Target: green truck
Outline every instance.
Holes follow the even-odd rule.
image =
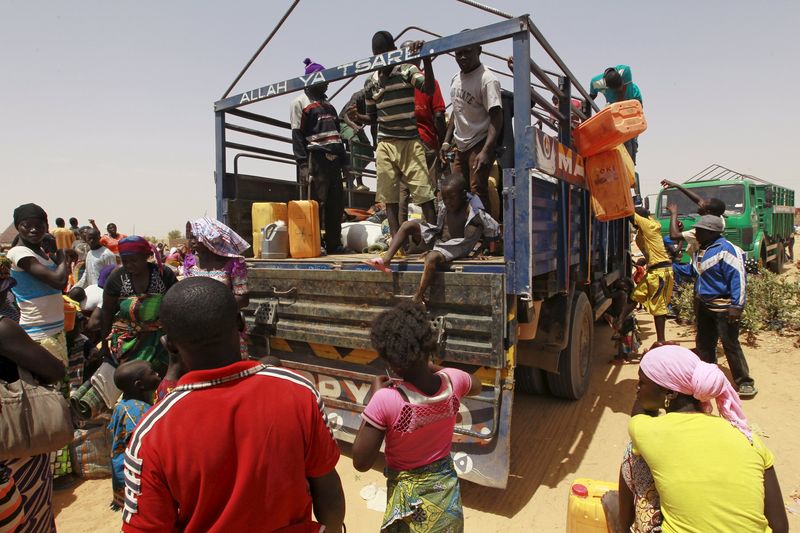
[[[775,272],[780,273],[787,257],[793,259],[795,198],[794,191],[750,175],[740,173],[714,163],[687,180],[680,185],[706,199],[714,197],[726,202],[725,218],[726,226],[724,237],[741,248],[747,255],[748,259],[757,262]],[[658,194],[654,214],[661,223],[663,236],[669,236],[670,214],[667,206],[673,203],[678,205],[679,219],[683,222],[685,230],[691,229],[699,218],[696,204],[675,187],[667,187]]]

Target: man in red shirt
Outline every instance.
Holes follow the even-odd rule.
[[[415,88],[415,115],[419,136],[424,147],[431,186],[434,191],[438,191],[438,153],[446,132],[445,111],[446,107],[438,82],[434,80],[435,87],[433,94],[429,95]],[[409,189],[400,183],[400,218],[401,224],[408,219]],[[405,41],[400,48],[409,48],[413,41]],[[420,69],[421,60],[409,61]],[[433,224],[437,221],[427,221]]]
[[[309,381],[289,370],[239,359],[238,307],[229,288],[213,279],[200,277],[183,280],[165,295],[159,315],[168,338],[167,347],[179,355],[187,371],[173,391],[149,411],[136,428],[125,454],[125,500],[122,529],[125,533],[175,531],[190,533],[254,531],[279,531],[283,533],[317,532],[323,524],[326,532],[341,533],[345,509],[341,482],[335,468],[340,453],[328,425],[321,397]]]
[[[119,255],[119,241],[127,237],[127,235],[118,233],[116,223],[109,223],[107,226],[107,233],[102,235],[100,239],[100,244],[108,249],[116,255]],[[95,230],[100,231],[94,219],[89,219],[90,224]]]

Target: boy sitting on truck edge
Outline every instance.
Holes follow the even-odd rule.
[[[377,376],[373,383],[371,398],[362,415],[363,421],[352,448],[353,466],[360,472],[368,471],[378,458],[383,440],[385,445],[387,488],[387,504],[380,531],[438,531],[459,532],[465,529],[459,482],[450,453],[456,417],[462,397],[480,394],[482,384],[475,376],[454,368],[441,368],[428,361],[436,349],[436,335],[422,306],[409,302],[403,302],[395,308],[385,311],[373,322],[370,335],[373,346],[392,373],[400,377]]]
[[[478,196],[469,193],[463,176],[454,173],[442,183],[442,194],[443,206],[439,212],[436,225],[413,220],[406,221],[398,231],[384,257],[377,257],[365,262],[371,267],[391,274],[390,261],[410,236],[417,245],[421,241],[431,248],[425,255],[425,265],[420,284],[414,298],[414,302],[423,303],[425,292],[432,282],[435,271],[453,260],[467,257],[482,239],[493,239],[499,235],[499,225],[485,210]]]
[[[685,195],[698,206],[697,213],[701,216],[708,214],[721,217],[722,220],[723,232],[726,225],[724,214],[726,210],[726,206],[725,202],[717,198],[710,198],[706,200],[694,192],[676,183],[666,180],[662,180],[661,184],[664,188],[672,187]],[[679,222],[678,217],[679,213],[677,204],[671,203],[667,207],[671,214],[669,233],[670,238],[674,240],[684,240],[688,243],[686,252],[690,257],[699,249],[699,245],[694,228],[684,232],[679,226]]]
[[[392,238],[400,228],[399,212],[400,181],[405,180],[411,193],[412,201],[420,206],[427,221],[435,220],[434,194],[429,182],[424,149],[420,140],[415,115],[414,92],[415,88],[432,95],[435,89],[433,69],[430,55],[423,58],[424,74],[416,66],[406,63],[389,66],[373,73],[368,77],[364,87],[367,111],[365,115],[352,108],[349,115],[352,121],[364,124],[378,124],[378,139],[376,153],[377,192],[375,200],[386,203],[387,217]],[[388,31],[379,31],[372,37],[372,53],[377,55],[396,50],[393,38]],[[409,48],[410,53],[417,54],[422,47],[422,41],[416,41]]]
[[[325,82],[306,88],[292,103],[290,109],[293,149],[298,166],[299,177],[302,187],[306,186],[310,179],[312,199],[319,201],[320,224],[325,228],[325,249],[328,254],[345,253],[341,241],[341,223],[344,210],[344,194],[342,180],[342,170],[345,165],[346,153],[339,130],[337,111],[328,101],[325,93],[329,85]],[[306,76],[324,70],[323,66],[312,62],[307,57],[305,72]]]

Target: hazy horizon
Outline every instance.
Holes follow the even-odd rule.
[[[215,214],[213,106],[291,2],[232,1],[221,6],[180,0],[169,2],[108,3],[92,0],[74,3],[5,1],[0,30],[0,66],[5,74],[0,91],[6,110],[0,134],[4,184],[11,186],[0,200],[0,231],[10,222],[14,206],[33,201],[47,209],[52,225],[56,217],[95,218],[101,228],[113,220],[123,233],[163,236],[170,230],[183,228],[186,219]],[[791,95],[800,84],[795,26],[800,19],[800,2],[780,1],[759,4],[741,1],[646,3],[628,1],[606,3],[491,0],[490,5],[516,15],[527,13],[583,84],[610,65],[628,63],[641,90],[649,127],[640,139],[638,165],[644,194],[656,193],[660,179],[683,180],[714,162],[789,187],[800,188],[800,177],[789,161],[800,139],[794,128],[800,115]],[[371,34],[382,28],[395,33],[412,24],[446,35],[501,19],[453,1],[427,2],[409,0],[393,11],[389,2],[329,2],[303,0],[273,41],[231,94],[302,74],[304,57],[331,66],[369,56]],[[450,80],[457,68],[452,58],[440,57],[433,64],[447,102]],[[265,104],[257,110],[287,121],[289,96]],[[510,42],[489,45],[485,49],[509,56]],[[502,62],[486,57],[487,65],[504,70]],[[333,104],[341,106],[352,91],[346,90]],[[413,31],[407,37],[425,38]]]

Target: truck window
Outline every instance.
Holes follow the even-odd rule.
[[[745,194],[744,187],[739,184],[723,185],[698,186],[690,189],[699,195],[703,198],[718,198],[726,203],[726,214],[731,215],[742,214],[745,209]],[[697,205],[677,189],[667,189],[661,193],[659,216],[661,218],[669,218],[670,214],[667,206],[672,203],[677,203],[680,216],[688,216],[696,214],[697,210]]]

